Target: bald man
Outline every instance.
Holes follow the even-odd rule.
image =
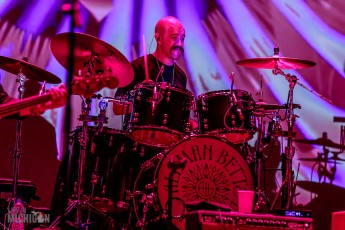
[[[148,69],[149,78],[154,82],[160,82],[164,81],[171,84],[179,87],[186,88],[187,80],[186,74],[183,71],[175,62],[177,60],[181,57],[184,51],[184,47],[185,31],[184,27],[180,21],[174,17],[169,16],[163,18],[158,21],[155,27],[155,35],[154,35],[157,45],[157,47],[154,53],[147,55]],[[131,63],[134,70],[134,79],[130,85],[118,89],[115,96],[118,97],[126,94],[130,90],[134,89],[135,85],[139,84],[145,80],[145,70],[144,57],[140,57]],[[164,64],[164,72],[158,76],[159,71],[161,68]],[[119,114],[115,111],[116,114]]]

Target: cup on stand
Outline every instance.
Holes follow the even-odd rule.
[[[254,191],[244,190],[238,190],[238,209],[239,213],[252,213],[253,208],[254,198],[255,192]]]

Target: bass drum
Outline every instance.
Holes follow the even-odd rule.
[[[186,159],[186,166],[182,169],[177,169],[172,181],[173,221],[174,225],[179,229],[184,229],[185,222],[184,217],[185,208],[186,204],[202,201],[216,203],[228,206],[233,210],[237,210],[238,206],[237,190],[253,190],[254,186],[252,173],[245,159],[234,145],[226,140],[217,137],[204,135],[199,135],[195,136],[191,136],[174,145],[164,152],[157,155],[143,164],[142,168],[134,184],[133,191],[133,206],[138,223],[150,227],[155,227],[166,224],[164,220],[167,212],[169,174],[172,171],[168,168],[168,164],[171,159],[177,160]]]

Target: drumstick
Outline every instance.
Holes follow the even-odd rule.
[[[147,56],[146,49],[145,35],[143,33],[143,38],[142,36],[143,41],[143,45],[144,59],[145,75],[145,81],[143,82],[148,82],[153,81],[149,79],[148,68]]]

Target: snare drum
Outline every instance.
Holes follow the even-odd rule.
[[[164,226],[168,199],[168,187],[170,170],[168,164],[171,158],[175,161],[186,158],[186,166],[177,170],[172,179],[172,188],[173,224],[179,229],[184,229],[185,224],[184,216],[186,204],[202,201],[216,203],[230,207],[233,210],[237,210],[238,206],[237,190],[253,190],[254,188],[252,173],[246,161],[235,145],[224,139],[212,136],[204,135],[199,135],[195,136],[190,136],[172,146],[164,152],[158,154],[143,164],[140,172],[134,184],[133,191],[133,205],[136,217],[139,224],[145,222],[147,229],[156,229],[160,226]]]
[[[125,126],[131,138],[138,142],[152,146],[167,146],[181,139],[190,129],[189,117],[194,97],[192,93],[185,89],[168,84],[164,82],[154,83],[143,83],[137,86],[135,90],[131,94],[132,110],[128,125]]]
[[[233,96],[229,90],[221,90],[206,93],[198,96],[196,102],[198,114],[199,128],[200,133],[203,134],[220,135],[224,137],[232,143],[242,143],[251,139],[257,130],[255,120],[255,118],[252,113],[255,105],[255,102],[250,93],[243,90],[233,90]]]

